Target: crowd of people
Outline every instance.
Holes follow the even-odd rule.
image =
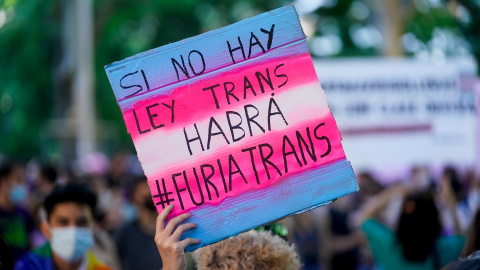
[[[387,185],[367,173],[357,174],[360,191],[341,198],[326,206],[286,218],[272,225],[260,228],[185,254],[184,250],[187,245],[200,243],[201,239],[181,239],[182,232],[202,225],[188,223],[188,214],[164,224],[170,206],[159,215],[153,203],[148,185],[136,156],[126,152],[119,152],[110,159],[98,152],[67,163],[47,164],[34,159],[24,163],[0,159],[0,269],[79,269],[100,270],[117,269],[130,270],[147,269],[315,269],[454,269],[480,269],[480,179],[472,172],[458,173],[453,167],[446,167],[438,179],[434,179],[427,167],[415,167],[408,178]]]

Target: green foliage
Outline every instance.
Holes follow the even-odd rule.
[[[57,67],[61,59],[62,19],[65,1],[55,0],[46,1],[34,0],[0,0],[0,137],[0,153],[22,158],[58,151],[59,143],[45,139],[45,124],[53,117],[63,118],[71,105],[71,89],[63,89],[58,83]],[[97,119],[105,120],[113,123],[118,134],[102,136],[114,138],[111,145],[101,145],[101,150],[114,150],[125,146],[133,148],[103,66],[141,52],[227,25],[286,4],[286,0],[149,0],[98,0],[94,3],[94,37],[95,43],[94,84]],[[361,46],[353,39],[352,30],[364,27],[376,28],[379,9],[372,8],[372,1],[347,0],[336,0],[329,6],[322,6],[310,14],[317,19],[315,36],[320,37],[328,35],[335,36],[341,41],[341,50],[329,56],[351,56],[380,55],[379,46]],[[478,61],[480,56],[480,2],[476,0],[457,0],[467,13],[453,16],[444,5],[431,8],[426,12],[413,9],[405,22],[405,32],[412,32],[417,39],[425,44],[431,39],[435,28],[445,28],[465,37]],[[364,16],[358,16],[359,6]],[[402,1],[408,5],[414,2]],[[417,5],[423,0],[416,0]]]
[[[355,0],[340,0],[334,1],[336,4],[329,6],[321,6],[312,13],[318,17],[318,26],[315,33],[315,36],[320,36],[334,34],[340,38],[341,42],[341,50],[336,54],[329,56],[338,57],[367,56],[377,55],[380,53],[378,49],[373,46],[372,47],[362,48],[355,43],[352,37],[353,27],[364,27],[369,25],[371,17],[370,14],[364,18],[359,18],[352,15],[354,6],[356,4],[360,4],[366,7],[365,3]]]
[[[459,14],[457,20],[457,24],[459,28],[462,32],[464,36],[470,44],[471,50],[476,59],[477,63],[477,74],[480,75],[480,1],[474,0],[457,0],[458,3],[462,5],[465,10],[466,10],[467,14]]]
[[[59,96],[64,100],[54,100],[55,75],[54,68],[58,63],[61,51],[60,41],[61,37],[62,0],[43,1],[37,0],[6,0],[0,3],[0,10],[7,11],[7,22],[0,29],[0,102],[0,153],[21,158],[40,155],[59,147],[50,144],[44,137],[47,120],[53,117],[66,117],[54,109],[61,103],[69,104],[68,94]],[[120,139],[112,146],[100,146],[102,150],[127,146],[133,147],[103,67],[111,63],[144,51],[224,26],[286,4],[284,0],[269,1],[265,0],[232,1],[212,0],[208,1],[194,0],[103,0],[94,2],[95,72],[95,91],[97,118],[114,122],[118,133],[115,137]],[[65,115],[65,109],[59,112]]]
[[[52,64],[56,54],[55,42],[59,37],[59,24],[57,19],[58,11],[58,1],[20,0],[18,1],[5,1],[1,7],[6,14],[6,23],[0,30],[0,138],[0,152],[11,154],[17,157],[25,157],[40,150],[41,132],[46,119],[52,116],[53,95],[52,86]]]
[[[194,0],[130,1],[107,0],[95,3],[95,29],[97,40],[95,55],[96,62],[95,67],[97,93],[96,98],[99,118],[115,121],[122,132],[121,140],[123,145],[131,145],[131,140],[127,133],[123,120],[103,67],[106,65],[149,49],[155,48],[170,43],[230,24],[265,11],[281,6],[285,1],[223,1],[219,0],[203,1]]]
[[[431,8],[426,12],[417,10],[419,9],[414,9],[406,25],[406,32],[410,32],[414,34],[419,40],[425,43],[432,39],[432,35],[435,28],[439,28],[455,30],[456,26],[455,18],[443,7],[437,7]]]

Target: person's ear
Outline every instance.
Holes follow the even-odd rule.
[[[89,227],[93,228],[95,225],[95,219],[94,214],[88,206],[85,206],[85,209],[87,213],[88,223],[89,221]]]
[[[43,235],[50,241],[51,239],[51,233],[48,223],[46,221],[42,221],[40,225],[40,229]]]

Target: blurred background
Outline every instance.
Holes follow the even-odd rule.
[[[480,167],[480,151],[477,107],[480,90],[479,76],[480,52],[480,0],[295,0],[294,4],[299,14],[319,78],[342,135],[345,151],[358,177],[361,191],[334,204],[288,219],[284,223],[290,230],[290,240],[296,243],[306,264],[304,269],[377,269],[363,235],[357,234],[358,226],[349,221],[366,202],[390,186],[400,183],[412,190],[433,186],[432,192],[442,192],[440,184],[444,178],[456,195],[456,206],[465,208],[463,233],[465,234],[480,202],[478,171]],[[136,0],[49,0],[0,0],[0,162],[9,161],[18,173],[18,183],[25,187],[27,194],[36,194],[42,182],[42,173],[46,167],[56,170],[53,182],[67,182],[73,177],[83,179],[99,196],[98,226],[106,238],[117,239],[119,227],[138,218],[140,204],[135,203],[133,194],[142,171],[103,66],[138,53],[230,24],[290,3],[283,0]],[[43,197],[39,195],[17,201],[35,218],[35,206]],[[443,217],[446,234],[453,234],[452,219],[447,212]],[[335,267],[333,259],[353,262],[350,266]],[[120,268],[123,263],[113,255],[105,258]],[[32,239],[32,246],[40,245],[42,237]],[[331,244],[347,242],[351,245]]]

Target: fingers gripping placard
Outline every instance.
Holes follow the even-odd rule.
[[[202,245],[212,243],[246,230],[251,229],[290,214],[321,205],[358,189],[352,169],[344,154],[339,133],[314,69],[303,32],[293,6],[286,6],[214,31],[148,51],[107,66],[106,71],[149,183],[154,203],[159,211],[171,204],[175,204],[169,219],[185,212],[192,213],[191,221],[199,224],[197,229],[188,232],[183,236],[202,239]]]

